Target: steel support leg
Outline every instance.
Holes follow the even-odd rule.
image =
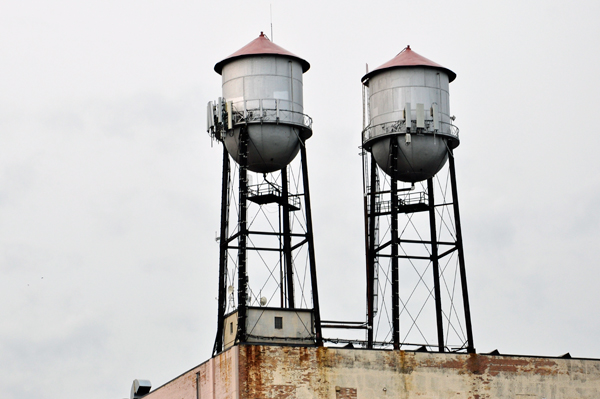
[[[398,247],[399,242],[398,237],[398,208],[397,175],[398,141],[397,137],[390,138],[391,148],[391,157],[390,162],[392,171],[391,176],[391,250],[392,272],[392,306],[393,340],[393,347],[396,351],[400,349],[400,332],[399,289],[399,270]]]
[[[433,269],[434,292],[435,298],[435,305],[437,328],[438,350],[440,352],[444,352],[444,344],[443,323],[441,297],[439,264],[438,253],[435,204],[433,178],[427,179],[429,217],[430,227],[431,253],[431,258]]]
[[[219,275],[218,298],[218,310],[217,333],[213,350],[213,357],[223,350],[224,316],[226,311],[227,293],[227,251],[229,202],[230,180],[230,165],[228,152],[223,144],[222,188],[221,220],[219,244],[220,248],[219,261]]]
[[[453,152],[451,150],[449,156],[449,164],[453,202],[454,215],[456,228],[456,245],[458,252],[459,265],[462,290],[462,294],[464,309],[467,338],[467,353],[475,353],[475,349],[473,339],[469,300],[468,295],[467,282],[464,255],[462,239],[461,224],[459,210],[459,204],[455,170],[455,166]]]
[[[303,183],[306,218],[306,225],[307,229],[306,236],[308,243],[308,251],[310,267],[313,304],[313,314],[315,326],[316,343],[318,347],[323,345],[323,340],[321,328],[321,323],[319,302],[317,281],[313,234],[312,219],[310,200],[309,184],[306,151],[305,143],[303,140],[300,145]]]
[[[236,338],[235,342],[245,342],[246,338],[247,288],[248,283],[246,266],[247,260],[247,199],[248,195],[247,178],[248,142],[249,139],[246,127],[240,128],[239,143],[239,152],[240,156],[239,163],[239,217],[238,222],[239,228],[238,249],[238,326]]]

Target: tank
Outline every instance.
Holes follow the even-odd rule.
[[[240,129],[247,129],[249,140],[247,166],[249,170],[261,173],[269,173],[283,168],[293,160],[299,151],[301,141],[308,139],[312,134],[312,120],[303,113],[303,75],[310,67],[308,62],[273,43],[261,32],[260,36],[244,47],[215,65],[215,71],[222,75],[223,108],[231,119],[229,125],[225,124],[220,137],[229,153],[236,162],[240,163],[239,146]]]
[[[392,176],[391,145],[393,139],[398,143],[397,174],[398,180],[412,183],[428,179],[436,174],[447,163],[448,149],[452,149],[459,145],[458,130],[452,123],[449,106],[449,84],[457,77],[454,72],[414,52],[409,46],[388,62],[368,73],[361,80],[368,89],[369,124],[363,132],[363,147],[372,153],[377,163],[388,175]]]

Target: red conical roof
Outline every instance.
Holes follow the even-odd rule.
[[[303,72],[306,72],[310,68],[310,64],[305,60],[286,50],[272,42],[261,32],[259,37],[237,51],[216,64],[215,65],[214,69],[217,73],[221,74],[224,65],[233,60],[243,57],[254,55],[280,55],[296,59],[302,66]]]
[[[422,56],[411,50],[410,46],[405,47],[398,55],[391,60],[364,75],[361,82],[365,83],[370,77],[383,70],[401,67],[422,66],[440,69],[447,73],[451,83],[456,78],[456,74],[452,71]]]

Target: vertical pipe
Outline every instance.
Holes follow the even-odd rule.
[[[369,270],[369,255],[370,251],[369,247],[369,212],[368,208],[369,194],[369,185],[370,187],[369,178],[370,174],[369,173],[368,161],[369,161],[368,153],[362,146],[361,149],[362,164],[363,184],[363,211],[364,233],[365,257],[366,287],[366,299],[367,327],[368,329],[370,325],[369,321],[370,307],[371,309],[370,302],[371,293],[369,289],[369,283],[370,279]],[[369,339],[367,330],[367,345],[369,348]]]
[[[229,193],[230,187],[230,171],[229,156],[224,144],[223,145],[222,185],[222,193],[219,247],[219,276],[218,299],[218,310],[217,333],[213,350],[213,357],[222,351],[223,340],[224,318],[226,310],[227,294],[227,258],[228,236]]]
[[[373,281],[371,262],[371,256],[372,248],[370,244],[371,240],[370,227],[369,198],[369,190],[373,191],[370,176],[369,162],[370,158],[367,151],[364,146],[364,131],[366,127],[365,92],[365,86],[361,83],[362,93],[362,111],[363,121],[361,135],[361,142],[363,145],[361,148],[363,176],[363,204],[365,236],[366,274],[367,319],[367,348],[372,350],[373,344],[373,294],[371,281]],[[371,211],[373,208],[373,204],[371,201]]]
[[[321,327],[320,310],[318,292],[314,246],[311,208],[310,201],[309,183],[307,161],[305,143],[303,139],[300,144],[304,196],[306,217],[306,226],[307,228],[306,237],[308,241],[308,249],[310,268],[313,305],[313,312],[315,327],[316,342],[317,346],[323,346],[323,341]]]
[[[433,272],[435,303],[435,309],[437,326],[438,352],[444,352],[444,343],[443,324],[441,298],[438,249],[436,225],[435,204],[433,178],[427,179],[428,201],[430,229],[431,251],[431,259],[433,268]]]
[[[467,281],[463,248],[458,196],[457,187],[454,158],[452,150],[449,150],[449,164],[450,172],[454,214],[456,229],[456,245],[458,252],[459,265],[460,273],[465,320],[467,335],[467,353],[475,353],[475,349],[473,339],[469,300],[468,297]]]
[[[399,280],[398,237],[398,205],[397,182],[398,137],[393,135],[390,139],[391,149],[391,157],[390,161],[391,169],[391,240],[392,281],[392,306],[393,340],[393,346],[395,350],[400,350],[400,332],[399,297]]]
[[[374,311],[375,289],[375,270],[376,248],[375,234],[376,212],[376,189],[377,191],[376,180],[377,166],[373,155],[369,153],[370,169],[369,177],[370,181],[366,186],[369,187],[369,204],[366,222],[368,226],[367,273],[367,284],[368,318],[367,323],[368,331],[367,348],[373,349],[374,329]],[[365,201],[367,200],[365,196]]]
[[[283,203],[281,206],[283,209],[283,249],[284,253],[287,289],[287,304],[289,308],[294,309],[295,307],[294,292],[294,283],[293,268],[291,248],[290,210],[289,203],[289,198],[287,172],[287,166],[281,169]],[[280,284],[285,284],[282,280]]]
[[[238,326],[236,338],[236,342],[246,342],[247,285],[248,285],[246,264],[247,262],[247,198],[248,194],[247,189],[247,167],[248,145],[248,136],[247,127],[243,126],[240,130],[239,139],[239,217],[238,222],[239,226],[238,249]]]

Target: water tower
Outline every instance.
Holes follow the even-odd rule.
[[[207,106],[207,127],[209,134],[223,146],[222,183],[219,277],[218,315],[217,334],[213,351],[215,355],[237,343],[279,343],[309,345],[321,345],[322,341],[313,239],[306,151],[306,141],[312,134],[312,120],[303,111],[303,75],[310,67],[308,62],[273,43],[261,32],[259,37],[216,64],[214,70],[222,76],[222,97]],[[300,152],[300,161],[294,161]]]
[[[453,150],[459,145],[458,128],[454,126],[449,107],[449,84],[457,77],[454,72],[416,53],[408,46],[394,58],[363,76],[364,122],[362,136],[367,274],[367,346],[416,349],[431,351],[461,351],[474,352],[462,240]]]

